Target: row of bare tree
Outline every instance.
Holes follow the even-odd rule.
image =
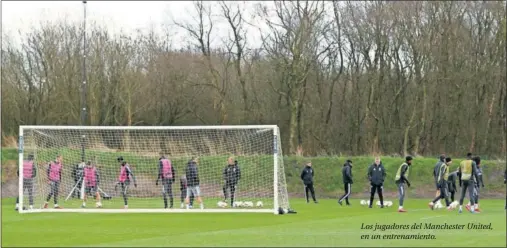
[[[185,49],[174,49],[169,36],[155,31],[116,36],[96,24],[87,31],[87,125],[200,125],[223,124],[278,124],[282,131],[282,142],[285,153],[311,155],[338,154],[409,154],[428,155],[443,152],[460,155],[468,151],[493,156],[505,156],[507,127],[506,50],[506,1],[459,2],[451,1],[377,2],[276,1],[271,9],[268,4],[256,5],[255,17],[263,22],[261,46],[252,42],[247,31],[251,24],[238,3],[221,2],[218,9],[205,2],[195,2],[194,22],[173,22],[175,26],[184,31],[189,39]],[[45,24],[27,34],[20,44],[9,43],[6,36],[2,48],[2,133],[3,137],[15,135],[19,125],[79,125],[83,29],[78,26],[62,22]],[[228,24],[230,36],[218,45],[214,45],[217,16]]]

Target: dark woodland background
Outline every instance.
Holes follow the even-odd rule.
[[[21,44],[14,43],[7,35],[3,35],[1,70],[2,142],[5,147],[15,145],[19,125],[168,125],[273,124],[280,125],[284,154],[315,155],[345,154],[432,155],[444,152],[461,156],[469,151],[491,157],[505,158],[507,125],[506,52],[506,1],[461,2],[457,1],[369,2],[296,2],[275,2],[275,9],[269,10],[266,6],[258,5],[254,13],[268,28],[262,35],[262,44],[250,44],[246,29],[250,24],[243,10],[231,2],[215,3],[216,8],[210,8],[211,2],[195,2],[194,22],[172,23],[171,27],[186,33],[188,38],[183,49],[174,49],[170,35],[147,30],[133,35],[113,35],[100,25],[87,23],[87,103],[88,113],[86,123],[80,121],[80,94],[82,82],[82,26],[71,23],[43,23],[41,29],[34,29],[22,38]],[[228,23],[230,37],[211,46],[218,21]]]

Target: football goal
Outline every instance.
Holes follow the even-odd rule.
[[[289,210],[289,203],[279,131],[276,125],[234,125],[230,126],[19,126],[19,213],[54,212],[96,212],[100,213],[185,212],[249,212],[278,214],[280,210]]]

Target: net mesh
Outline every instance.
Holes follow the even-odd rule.
[[[198,172],[200,192],[205,209],[231,208],[231,191],[227,189],[227,200],[224,194],[224,170],[228,166],[228,157],[235,159],[242,174],[235,188],[234,209],[274,209],[277,201],[279,207],[288,208],[289,203],[283,165],[283,158],[279,136],[274,136],[273,127],[217,129],[210,128],[196,129],[145,129],[107,129],[95,128],[79,129],[63,127],[41,128],[23,128],[23,160],[28,160],[30,155],[34,156],[34,166],[37,172],[35,177],[28,181],[24,178],[23,202],[25,206],[30,204],[29,188],[33,189],[33,209],[42,209],[47,201],[49,209],[55,207],[54,194],[48,199],[55,186],[50,183],[48,167],[60,154],[62,159],[61,179],[57,191],[57,204],[65,209],[97,207],[94,191],[88,192],[83,179],[85,164],[89,163],[96,168],[99,176],[99,182],[96,188],[101,197],[101,209],[120,209],[125,205],[122,185],[118,186],[121,164],[116,158],[122,157],[129,167],[134,177],[126,191],[128,209],[151,209],[164,208],[163,192],[165,192],[169,203],[171,197],[166,187],[164,191],[162,180],[156,185],[159,172],[160,155],[166,155],[175,171],[174,180],[170,187],[175,208],[187,208],[181,201],[188,195],[182,176],[186,174],[188,162],[194,157],[198,157]],[[194,195],[192,208],[201,208]],[[83,195],[87,195],[86,205],[83,207]],[[275,183],[277,183],[277,193],[275,197]],[[275,180],[275,165],[278,172]],[[225,206],[218,202],[226,202]]]

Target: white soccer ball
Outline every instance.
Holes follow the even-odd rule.
[[[251,208],[252,207],[254,206],[253,202],[249,201],[245,202],[244,201],[244,206],[247,207]]]
[[[224,201],[219,201],[217,204],[218,207],[223,208],[227,206],[227,203],[223,202]]]
[[[233,203],[233,206],[236,207],[242,207],[243,206],[243,202],[241,201],[237,201]]]
[[[391,201],[387,201],[383,204],[387,207],[391,207],[393,204],[393,202]]]
[[[365,200],[361,200],[360,203],[360,205],[364,205],[362,206],[367,205],[367,201]]]
[[[370,200],[367,200],[366,203],[368,205],[370,205]]]
[[[249,205],[247,201],[244,201],[241,206],[242,207],[248,207]]]
[[[377,201],[376,204],[377,206],[381,206],[381,205],[380,201]]]
[[[262,201],[257,201],[256,203],[256,207],[263,207],[263,205]]]
[[[102,206],[101,202],[96,202],[95,206],[96,204],[96,208],[102,208]]]

